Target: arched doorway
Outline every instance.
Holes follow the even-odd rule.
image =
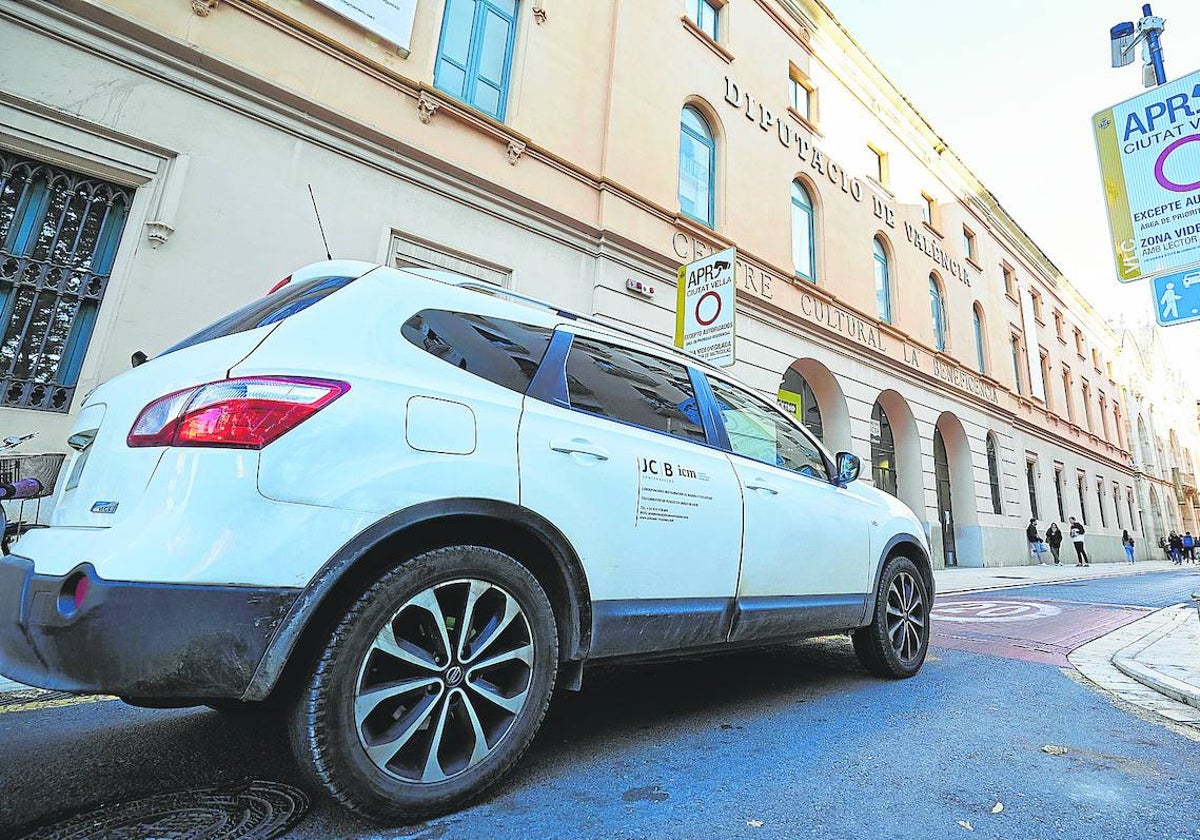
[[[950,475],[949,458],[940,429],[934,428],[934,457],[935,479],[939,526],[941,527],[943,556],[946,567],[958,565],[955,541],[955,527],[953,511],[952,485]]]
[[[879,394],[872,408],[870,428],[872,475],[876,485],[892,493],[911,508],[923,522],[927,518],[920,438],[913,413],[906,400],[895,390],[886,390]],[[882,473],[877,475],[881,467]]]
[[[934,429],[933,448],[936,497],[943,558],[947,566],[955,565],[977,567],[984,565],[982,534],[979,528],[972,449],[961,422],[953,413],[944,412],[938,419]]]
[[[878,488],[895,496],[898,495],[895,442],[894,435],[888,415],[877,401],[873,409],[871,420],[871,454],[873,483]]]
[[[819,439],[824,440],[823,422],[819,403],[808,381],[794,368],[789,368],[784,374],[778,396],[780,406],[793,415],[811,432]]]
[[[778,400],[781,408],[794,416],[832,451],[850,451],[852,447],[849,413],[845,396],[837,379],[825,365],[811,357],[795,360],[784,373],[779,389]]]

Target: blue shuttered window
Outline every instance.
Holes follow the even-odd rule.
[[[505,116],[516,27],[517,0],[446,0],[446,4],[434,76],[434,87],[501,121]]]
[[[132,200],[132,190],[99,179],[87,177],[13,154],[0,152],[0,405],[64,412],[68,411]]]

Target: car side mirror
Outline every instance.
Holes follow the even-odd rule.
[[[836,457],[837,475],[837,483],[841,486],[847,485],[855,481],[859,477],[861,470],[861,459],[856,455],[850,452],[839,452]]]

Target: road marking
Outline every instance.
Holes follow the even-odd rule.
[[[957,623],[994,623],[1031,621],[1058,615],[1062,612],[1061,608],[1047,604],[1012,601],[969,601],[955,602],[935,606],[930,613],[935,620]]]
[[[56,697],[39,699],[34,695],[24,702],[14,702],[4,705],[0,705],[0,715],[19,712],[26,712],[98,702],[117,701],[116,697],[101,695],[82,695],[84,696]]]

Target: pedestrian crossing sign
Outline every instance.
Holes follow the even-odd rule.
[[[1156,321],[1161,326],[1170,326],[1200,320],[1200,265],[1190,269],[1154,278],[1150,285],[1153,290]]]

